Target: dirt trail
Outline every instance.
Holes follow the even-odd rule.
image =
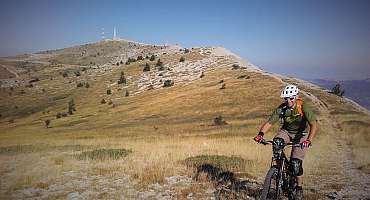
[[[16,77],[14,78],[19,78],[19,76],[14,69],[8,66],[5,65],[1,65],[0,63],[0,67],[4,68],[7,72],[14,75]]]

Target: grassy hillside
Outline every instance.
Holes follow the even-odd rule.
[[[254,144],[252,140],[261,125],[280,102],[279,94],[282,87],[287,83],[296,83],[304,90],[303,97],[319,115],[321,130],[313,142],[314,146],[309,151],[304,165],[306,177],[305,189],[308,199],[322,198],[331,191],[341,191],[349,182],[337,180],[349,178],[341,160],[346,161],[351,158],[346,154],[353,154],[353,160],[360,173],[368,173],[370,169],[370,160],[368,156],[370,139],[368,134],[370,118],[340,98],[304,84],[294,79],[280,79],[259,71],[244,69],[234,69],[227,57],[220,58],[208,70],[204,71],[204,77],[185,84],[175,82],[174,86],[138,92],[137,82],[143,74],[144,65],[149,62],[152,72],[159,69],[154,65],[159,57],[166,66],[176,65],[182,55],[191,64],[213,55],[202,54],[200,49],[193,49],[189,54],[182,51],[158,54],[155,61],[144,60],[107,68],[89,68],[82,70],[90,61],[103,64],[118,58],[98,58],[74,59],[73,55],[78,55],[82,47],[86,48],[91,56],[103,48],[99,43],[72,49],[42,52],[49,55],[53,63],[37,72],[40,81],[32,82],[33,87],[25,86],[2,88],[0,114],[0,161],[1,189],[0,198],[16,198],[37,197],[53,199],[65,198],[77,191],[80,197],[95,198],[152,198],[169,190],[173,198],[184,199],[192,192],[193,198],[209,198],[214,194],[205,192],[213,187],[210,183],[191,181],[186,183],[180,182],[171,185],[168,177],[192,177],[193,171],[188,162],[198,156],[208,157],[218,155],[217,164],[242,176],[261,182],[269,166],[271,157],[271,147]],[[67,113],[68,103],[73,98],[76,110],[73,114],[56,119],[57,113]],[[221,115],[228,125],[218,126],[214,124],[214,119]],[[120,49],[114,42],[104,47],[113,53]],[[127,84],[116,84],[122,71],[127,79]],[[270,139],[279,128],[276,124],[266,137]],[[125,61],[128,57],[121,53],[116,55]],[[51,120],[49,128],[45,128],[45,120]],[[80,76],[75,75],[76,70],[81,72]],[[78,83],[83,83],[83,87],[77,87]],[[67,70],[68,76],[62,77]],[[347,153],[347,144],[351,148]],[[107,103],[101,104],[103,98]],[[152,195],[149,190],[156,191]],[[224,83],[225,89],[220,89]],[[112,94],[107,94],[108,88]]]

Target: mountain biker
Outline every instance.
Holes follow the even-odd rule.
[[[267,122],[262,125],[258,134],[254,139],[256,142],[260,143],[263,139],[264,134],[268,131],[273,124],[280,120],[282,125],[281,128],[272,140],[286,144],[290,142],[299,143],[301,147],[292,147],[290,171],[297,178],[296,197],[298,199],[303,199],[303,191],[302,187],[303,179],[303,168],[302,166],[304,157],[308,147],[309,147],[318,130],[318,124],[316,115],[308,105],[302,102],[304,101],[298,96],[299,90],[296,85],[288,85],[281,91],[281,97],[285,101],[273,111]],[[308,128],[307,123],[309,126],[309,134],[307,135]]]

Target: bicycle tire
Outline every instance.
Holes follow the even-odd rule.
[[[276,180],[278,172],[278,169],[275,167],[271,167],[267,173],[265,179],[262,190],[260,199],[263,200],[265,200],[269,198],[276,199],[280,198],[276,196],[276,188],[278,184],[278,181]],[[274,181],[274,185],[270,184]]]

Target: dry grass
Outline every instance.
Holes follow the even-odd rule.
[[[2,179],[1,186],[8,193],[3,196],[20,189],[33,187],[46,188],[60,179],[66,171],[86,172],[90,175],[97,175],[111,177],[119,177],[125,174],[139,182],[139,187],[144,187],[152,183],[165,183],[165,177],[179,174],[192,176],[192,170],[183,163],[195,158],[202,159],[216,158],[218,164],[228,169],[246,174],[253,177],[263,177],[269,167],[271,156],[271,147],[254,144],[252,138],[275,106],[279,105],[280,101],[278,97],[282,84],[271,77],[250,72],[246,73],[251,79],[237,79],[241,72],[222,69],[206,73],[205,77],[187,86],[179,86],[151,91],[134,96],[124,97],[121,86],[114,85],[121,71],[135,80],[142,71],[142,61],[127,66],[119,67],[110,74],[103,74],[90,80],[90,89],[63,89],[64,95],[53,104],[44,104],[51,98],[59,98],[59,89],[69,81],[59,76],[50,82],[46,81],[37,83],[51,92],[41,98],[36,98],[39,94],[33,90],[27,91],[27,95],[14,97],[0,96],[7,106],[13,102],[21,107],[30,107],[41,104],[39,111],[16,120],[13,124],[6,123],[7,118],[1,121],[0,152],[0,170]],[[334,134],[328,117],[320,117],[321,131],[315,139],[313,148],[309,150],[304,166],[307,174],[306,183],[308,187],[314,187],[321,182],[317,177],[325,177],[338,173],[336,144],[331,142]],[[370,159],[364,152],[369,150],[368,126],[369,118],[359,114],[348,115],[335,113],[345,133],[353,133],[349,136],[338,133],[351,143],[356,162],[367,169],[370,163]],[[74,115],[59,119],[54,119],[55,113],[65,110],[70,97],[75,100],[77,110]],[[311,91],[332,108],[340,101],[324,93]],[[222,115],[229,125],[223,126],[213,126],[213,118]],[[118,106],[114,108],[100,104],[101,98],[110,99]],[[163,55],[163,62],[178,62],[179,54],[174,57]],[[202,58],[195,52],[185,55],[185,61]],[[43,120],[52,117],[51,128],[44,129]],[[226,89],[219,91],[219,82],[222,78],[226,84]],[[279,126],[274,126],[266,138],[272,138]],[[191,191],[185,190],[178,194],[183,197],[188,195]],[[310,193],[310,199],[321,198],[321,194],[315,195]],[[113,94],[108,96],[104,91],[111,87]],[[124,88],[131,90],[136,87],[130,84]],[[88,159],[75,159],[77,155]],[[98,149],[117,149],[112,151]],[[127,148],[133,152],[128,153]],[[33,97],[26,100],[25,97]]]

